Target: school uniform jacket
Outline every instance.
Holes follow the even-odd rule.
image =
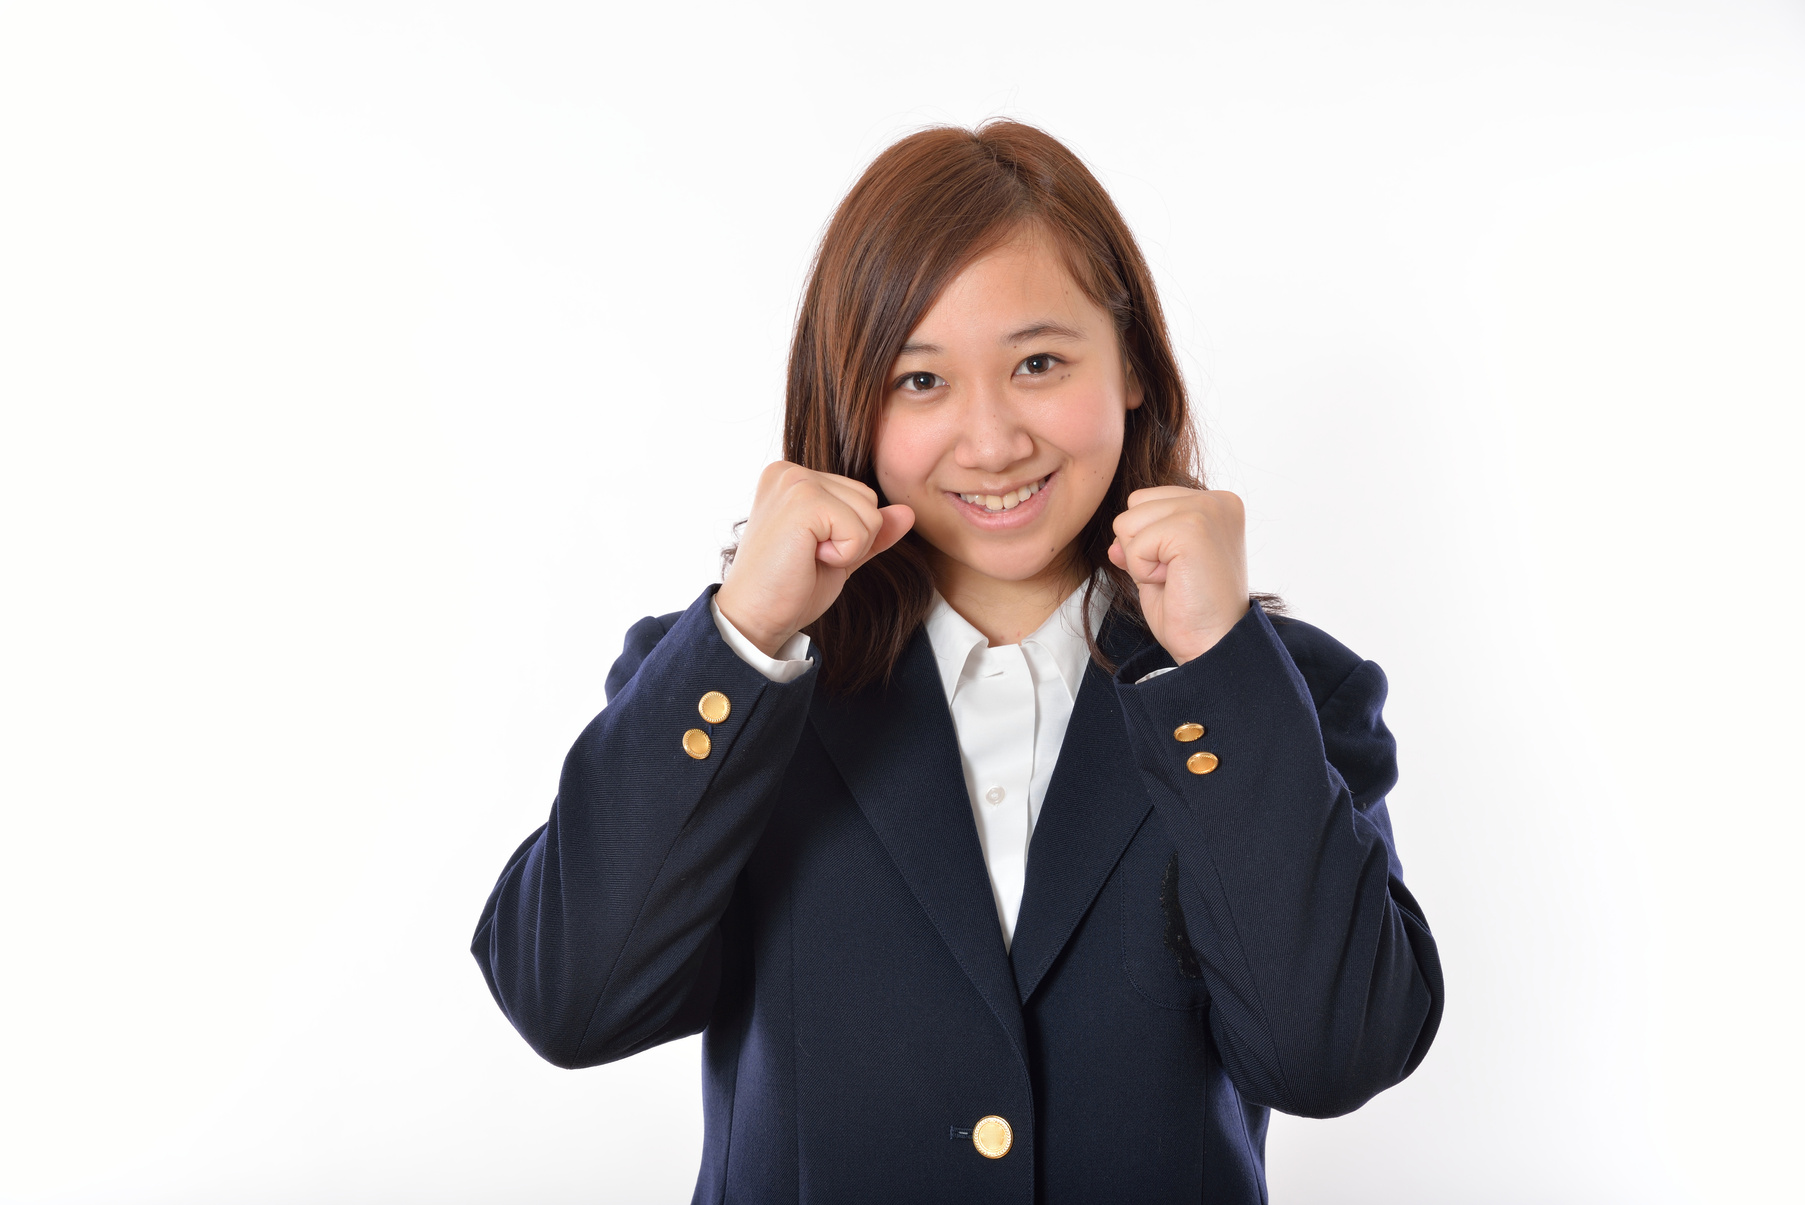
[[[1007,953],[974,824],[947,700],[925,631],[917,631],[888,686],[841,699],[816,692],[818,665],[790,683],[772,683],[722,641],[709,610],[712,585],[685,611],[637,622],[607,680],[608,703],[570,750],[550,818],[510,859],[482,914],[472,948],[499,1006],[535,1051],[561,1067],[595,1066],[703,1030],[706,1137],[695,1202],[1263,1202],[1267,1110],[1324,1118],[1347,1112],[1411,1073],[1431,1044],[1444,998],[1436,950],[1423,914],[1404,886],[1383,798],[1397,778],[1381,671],[1311,625],[1250,611],[1214,648],[1172,672],[1136,682],[1174,660],[1144,632],[1111,617],[1099,639],[1120,665],[1114,678],[1089,664],[1031,842],[1020,918]],[[726,696],[729,714],[712,725],[698,711],[709,691]],[[1201,739],[1178,739],[1185,724],[1204,726]]]

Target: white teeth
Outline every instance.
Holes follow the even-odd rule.
[[[1045,478],[1004,495],[958,494],[962,500],[973,505],[983,505],[991,512],[1012,509],[1042,489],[1045,483]]]

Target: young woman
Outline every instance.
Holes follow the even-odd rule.
[[[1240,499],[1201,487],[1186,399],[1147,268],[1112,202],[1077,158],[1040,130],[998,121],[975,130],[929,129],[888,148],[853,187],[825,233],[799,315],[789,368],[784,460],[767,467],[727,574],[683,611],[635,623],[606,682],[608,704],[572,747],[549,822],[514,853],[485,908],[472,947],[500,1007],[537,1052],[562,1067],[592,1066],[703,1030],[706,1135],[697,1202],[1263,1201],[1267,1109],[1320,1117],[1345,1113],[1409,1074],[1426,1054],[1442,1009],[1442,981],[1429,927],[1402,882],[1383,797],[1397,777],[1380,670],[1311,625],[1268,614],[1247,589]]]

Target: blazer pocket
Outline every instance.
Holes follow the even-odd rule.
[[[1200,961],[1191,939],[1190,920],[1202,914],[1197,906],[1186,907],[1186,900],[1196,895],[1180,869],[1176,851],[1167,840],[1147,840],[1145,832],[1125,853],[1122,868],[1122,938],[1125,971],[1136,990],[1158,1007],[1173,1009],[1201,1009],[1210,1003]]]

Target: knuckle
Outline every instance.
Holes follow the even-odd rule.
[[[856,492],[876,498],[876,493],[872,488],[861,480],[841,474],[823,472],[819,474],[825,481],[839,483],[850,487]]]

